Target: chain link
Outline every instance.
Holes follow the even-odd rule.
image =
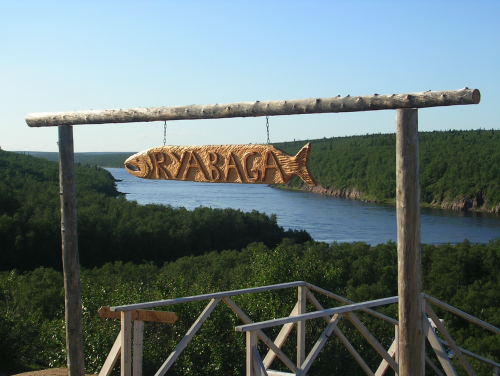
[[[165,120],[164,127],[164,131],[163,144],[165,147],[166,143],[166,139],[167,127],[167,123]]]
[[[269,131],[269,118],[270,117],[266,116],[266,120],[267,136],[267,144],[270,144]]]

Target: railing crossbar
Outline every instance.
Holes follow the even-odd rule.
[[[306,282],[306,286],[310,289],[341,302],[345,304],[354,304],[355,302],[335,294],[314,285],[307,283]],[[394,325],[399,325],[398,320],[396,320],[371,309],[367,308],[365,309],[360,309],[364,312],[381,319]]]
[[[293,282],[273,285],[264,286],[253,288],[244,289],[200,295],[195,296],[178,298],[156,301],[118,306],[110,307],[110,311],[126,311],[135,309],[139,309],[156,307],[172,305],[184,303],[194,302],[212,299],[219,299],[221,298],[247,294],[252,293],[264,292],[288,288],[300,286],[304,286],[306,283],[302,281]]]
[[[495,333],[500,335],[500,329],[477,318],[458,309],[439,300],[426,294],[421,294],[427,301],[432,303],[451,312],[468,320],[469,321],[481,326],[484,328],[489,330]]]
[[[370,307],[374,307],[396,303],[398,300],[398,296],[386,298],[369,301],[361,303],[357,303],[339,307],[327,309],[322,311],[311,312],[295,316],[271,320],[264,321],[256,323],[238,326],[234,329],[238,332],[244,332],[271,327],[283,325],[289,323],[318,318],[335,314],[355,311]]]
[[[499,367],[500,369],[500,364],[483,357],[460,347],[458,347],[462,353],[485,363],[489,364],[494,367]],[[438,339],[439,341],[442,345],[450,347],[449,343],[447,341],[440,339]]]

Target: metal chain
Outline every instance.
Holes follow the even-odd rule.
[[[267,136],[267,144],[270,144],[269,131],[269,118],[270,117],[266,116],[266,120]]]
[[[165,147],[166,143],[166,138],[167,128],[167,124],[165,120],[164,127],[164,133],[163,144]]]

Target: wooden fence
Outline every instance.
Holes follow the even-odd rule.
[[[119,312],[121,316],[121,330],[98,376],[109,376],[118,358],[121,358],[121,376],[128,376],[142,376],[142,355],[143,323],[137,315],[132,326],[132,312],[146,308],[162,307],[185,303],[208,300],[208,304],[154,376],[164,375],[170,368],[221,300],[242,320],[243,325],[235,327],[236,332],[246,333],[246,376],[305,376],[332,333],[334,333],[367,375],[382,376],[390,368],[399,375],[399,321],[371,309],[376,307],[398,303],[398,296],[359,303],[355,303],[338,295],[303,281],[287,283],[151,302],[111,307],[112,312]],[[493,375],[500,375],[500,364],[459,347],[441,322],[431,306],[433,304],[495,333],[500,335],[500,329],[493,326],[458,309],[425,294],[421,294],[422,307],[421,326],[430,346],[436,355],[441,367],[437,365],[425,354],[425,362],[438,376],[458,375],[445,349],[451,349],[468,375],[477,375],[465,356],[471,357],[491,366]],[[297,301],[287,317],[261,322],[255,322],[230,298],[234,296],[277,290],[288,288],[298,288]],[[381,357],[381,361],[375,372],[369,367],[338,326],[339,322],[344,318],[349,320]],[[385,349],[354,313],[361,311],[394,325],[394,339],[389,349]],[[306,355],[306,321],[321,318],[325,320],[326,327],[310,351]],[[297,325],[297,353],[295,363],[281,350],[294,325]],[[312,292],[318,293],[344,304],[339,307],[324,309]],[[263,329],[277,326],[283,327],[274,341],[264,333]],[[270,368],[277,356],[291,372],[276,371]],[[267,346],[268,350],[263,358],[258,350],[257,343],[259,339]],[[315,307],[316,311],[306,312],[307,300]]]

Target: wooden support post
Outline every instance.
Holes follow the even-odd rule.
[[[399,325],[399,376],[413,376],[424,375],[425,369],[425,338],[422,332],[421,274],[420,214],[419,163],[418,120],[418,109],[397,109],[396,114],[396,200],[397,222],[398,264]]]
[[[59,171],[61,215],[62,258],[64,275],[65,301],[66,339],[67,361],[69,376],[84,376],[84,364],[82,316],[81,288],[77,236],[77,216],[76,193],[74,166],[73,126],[58,126],[59,140]]]
[[[121,367],[120,371],[121,376],[131,376],[131,334],[132,324],[131,315],[131,311],[122,311],[121,314]]]
[[[297,367],[300,369],[305,359],[305,330],[306,320],[301,321],[297,322]],[[307,300],[306,296],[307,288],[304,286],[298,286],[298,303],[297,301],[298,309],[298,315],[306,313],[306,306]]]
[[[134,330],[133,341],[133,376],[142,376],[143,350],[143,339],[144,321],[135,321],[133,326]]]
[[[395,340],[396,347],[394,355],[394,359],[397,364],[399,364],[399,325],[396,325],[394,329],[395,333],[395,337],[394,342]]]
[[[253,364],[253,359],[254,355],[253,348],[257,346],[257,335],[255,331],[248,331],[246,334],[246,376],[254,376],[255,374]]]

